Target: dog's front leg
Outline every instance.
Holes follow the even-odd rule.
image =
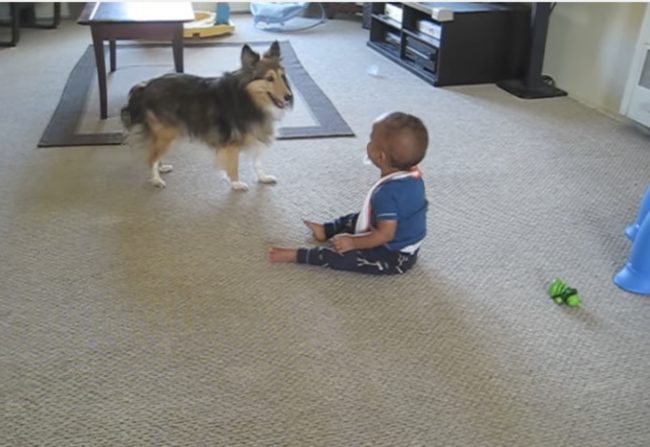
[[[259,183],[268,184],[273,184],[277,183],[277,179],[275,176],[267,174],[266,173],[262,165],[261,158],[262,149],[258,147],[251,150],[253,162],[254,169]]]
[[[239,164],[239,154],[240,148],[230,146],[221,149],[217,149],[217,163],[225,170],[227,178],[230,184],[232,189],[240,191],[248,191],[248,185],[244,182],[239,180],[238,166]]]

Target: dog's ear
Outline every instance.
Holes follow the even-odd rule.
[[[260,55],[252,50],[248,44],[245,44],[242,49],[241,58],[241,63],[242,67],[253,67],[260,59]]]
[[[279,58],[280,56],[280,49],[278,41],[276,39],[271,45],[269,49],[264,53],[263,57],[266,58]]]

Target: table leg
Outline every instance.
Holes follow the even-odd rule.
[[[173,55],[176,73],[184,73],[183,54],[183,25],[182,23],[175,26],[173,36]]]
[[[101,33],[97,28],[91,25],[91,31],[95,55],[96,65],[98,75],[98,79],[100,99],[100,115],[101,119],[107,119],[107,96],[106,73],[103,40]]]
[[[115,73],[116,69],[116,41],[112,38],[110,41],[109,39],[110,57],[110,71]]]

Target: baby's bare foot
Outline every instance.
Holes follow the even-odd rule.
[[[297,256],[297,250],[293,249],[289,249],[276,247],[273,247],[269,249],[267,256],[270,262],[296,262]]]
[[[304,220],[304,224],[312,231],[314,237],[317,241],[322,242],[326,241],[326,236],[324,226],[318,223],[310,221]]]

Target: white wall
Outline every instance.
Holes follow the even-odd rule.
[[[555,79],[557,86],[579,101],[613,115],[618,114],[647,3],[558,3],[550,16],[545,55],[543,73],[550,75]]]

